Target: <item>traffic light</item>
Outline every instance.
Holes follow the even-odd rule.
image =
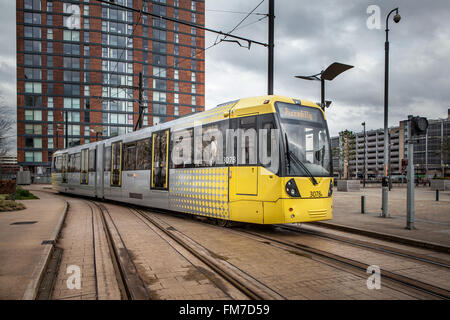
[[[425,117],[421,117],[417,116],[411,119],[411,135],[413,136],[417,136],[426,134],[426,131],[428,127],[428,122],[426,118]]]

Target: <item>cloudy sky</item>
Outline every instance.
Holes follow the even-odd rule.
[[[385,19],[389,11],[397,6],[403,19],[397,24],[390,20],[390,88],[389,125],[395,125],[409,114],[422,115],[431,118],[447,117],[447,110],[450,106],[450,9],[448,0],[433,1],[413,0],[391,1],[327,0],[313,1],[275,0],[275,66],[274,93],[320,102],[320,83],[296,79],[293,75],[311,75],[319,72],[335,61],[356,66],[326,84],[326,99],[334,101],[326,112],[331,133],[335,135],[343,129],[362,130],[361,122],[366,121],[367,129],[383,128],[384,100],[384,63]],[[222,43],[206,51],[206,101],[208,107],[239,97],[267,94],[267,48],[255,46],[248,50],[231,43]],[[262,0],[206,0],[206,23],[209,27],[229,32],[246,15],[219,11],[249,12]],[[236,34],[267,43],[267,19],[238,30]],[[369,5],[376,5],[380,8],[381,28],[372,30],[367,27],[367,20],[373,15],[366,12]],[[255,12],[264,13],[268,12],[268,0],[265,0]],[[207,34],[206,47],[215,42],[217,35]],[[252,15],[242,25],[248,24],[263,17],[259,15]]]
[[[275,74],[274,93],[316,101],[320,101],[320,86],[318,82],[295,79],[294,75],[309,75],[319,72],[335,61],[356,66],[326,85],[326,99],[334,101],[331,108],[326,111],[331,134],[335,135],[343,129],[361,130],[361,122],[366,121],[368,130],[383,127],[385,17],[392,8],[399,7],[402,18],[399,24],[390,23],[390,69],[390,98],[389,125],[395,125],[409,114],[420,115],[432,118],[446,117],[450,102],[450,12],[447,0],[400,0],[396,1],[322,0],[313,2],[302,0],[276,0],[275,11]],[[267,94],[267,49],[256,45],[249,50],[232,43],[221,43],[206,51],[206,101],[208,109],[220,103],[238,98]],[[15,0],[3,0],[0,4],[0,86],[0,95],[3,99],[3,105],[16,106],[15,67]],[[262,0],[206,0],[206,27],[228,32],[246,16],[239,12],[249,12],[259,4]],[[267,43],[267,19],[254,23],[263,15],[251,15],[234,33]],[[374,15],[366,11],[371,4],[380,7],[380,29],[369,29],[366,21]],[[215,34],[206,33],[206,47],[212,45],[217,39]],[[269,0],[265,0],[254,13],[267,13]]]

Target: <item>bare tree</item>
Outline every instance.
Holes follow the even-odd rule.
[[[10,148],[9,139],[14,137],[14,133],[12,131],[15,122],[14,117],[15,113],[13,108],[6,106],[1,96],[0,98],[1,102],[0,103],[0,156],[4,156],[8,152]]]

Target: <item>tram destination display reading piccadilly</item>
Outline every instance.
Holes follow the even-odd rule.
[[[321,123],[323,120],[323,118],[320,110],[316,108],[287,104],[283,103],[279,103],[277,106],[279,113],[280,117],[284,119],[299,120],[311,122],[317,122]]]

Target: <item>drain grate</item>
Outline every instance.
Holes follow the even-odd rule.
[[[41,244],[42,245],[49,244],[53,244],[56,242],[53,240],[43,240]]]
[[[15,222],[10,224],[11,225],[21,225],[34,224],[38,222],[36,221],[23,221],[19,222]]]

